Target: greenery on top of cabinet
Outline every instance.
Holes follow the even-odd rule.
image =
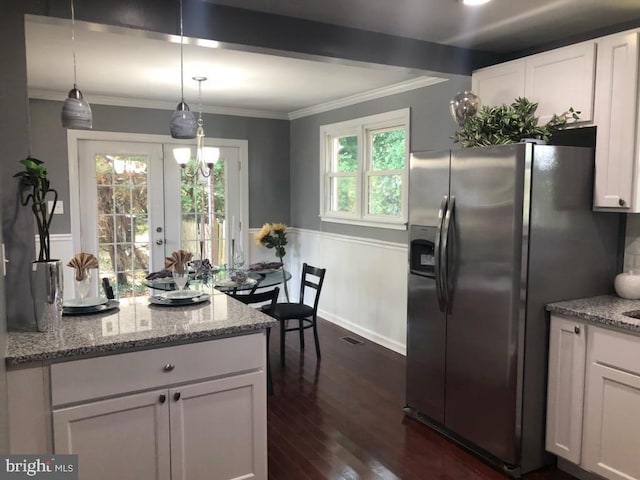
[[[578,120],[580,112],[571,108],[559,115],[554,115],[548,123],[543,125],[538,125],[538,118],[535,114],[539,103],[530,102],[527,98],[519,97],[510,105],[490,106],[483,106],[476,115],[471,116],[466,119],[460,130],[456,131],[452,139],[466,148],[471,147],[506,144],[519,142],[523,139],[536,139],[548,142],[552,134],[567,125],[569,119]]]

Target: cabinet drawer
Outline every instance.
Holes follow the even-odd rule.
[[[51,365],[51,374],[52,406],[56,406],[130,392],[138,391],[246,371],[264,369],[266,355],[266,347],[265,334],[261,333],[182,345],[73,361]],[[169,364],[175,367],[165,369]]]
[[[597,328],[590,330],[590,353],[589,357],[590,363],[606,365],[632,373],[636,375],[640,375],[640,337]]]

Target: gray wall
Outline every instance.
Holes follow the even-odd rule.
[[[289,121],[283,120],[203,114],[205,133],[208,137],[249,140],[249,227],[257,227],[268,221],[281,221],[289,224]],[[32,154],[45,162],[52,184],[58,191],[61,200],[69,206],[69,181],[66,130],[61,127],[60,118],[62,102],[39,100],[30,100]],[[171,112],[162,110],[92,105],[94,121],[93,130],[167,135]],[[51,233],[70,233],[69,208],[64,208],[65,214],[54,216]]]
[[[7,453],[9,450],[8,425],[7,387],[6,378],[6,371],[4,358],[0,358],[0,453]],[[2,270],[2,265],[0,265],[0,352],[6,352],[6,321],[5,300],[4,289],[5,285],[4,276]],[[1,219],[1,212],[0,215],[0,246],[3,241]],[[0,254],[0,262],[2,259]]]
[[[294,227],[403,243],[407,240],[407,232],[373,227],[361,227],[321,221],[319,217],[319,168],[320,126],[375,114],[410,107],[411,111],[410,151],[450,149],[453,145],[451,138],[456,126],[449,113],[449,101],[457,92],[470,89],[471,77],[454,75],[446,82],[398,94],[291,121],[291,223]]]

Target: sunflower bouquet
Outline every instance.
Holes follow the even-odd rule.
[[[278,259],[283,263],[283,258],[286,254],[285,246],[288,244],[286,235],[287,225],[280,223],[265,223],[261,229],[255,235],[256,244],[270,249],[273,248]],[[284,267],[282,271],[283,276],[285,295],[288,303],[289,301],[289,296]]]

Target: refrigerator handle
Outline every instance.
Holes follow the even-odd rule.
[[[446,305],[444,296],[443,295],[443,290],[441,256],[441,245],[442,227],[448,205],[448,196],[444,195],[442,199],[438,215],[438,222],[434,248],[434,269],[436,288],[436,292],[440,311],[445,312]]]
[[[449,276],[450,256],[449,248],[451,245],[449,238],[450,229],[453,218],[455,206],[455,196],[451,196],[448,205],[443,223],[442,243],[441,252],[441,259],[442,285],[441,287],[446,313],[451,313],[451,300],[449,284],[450,282]]]

